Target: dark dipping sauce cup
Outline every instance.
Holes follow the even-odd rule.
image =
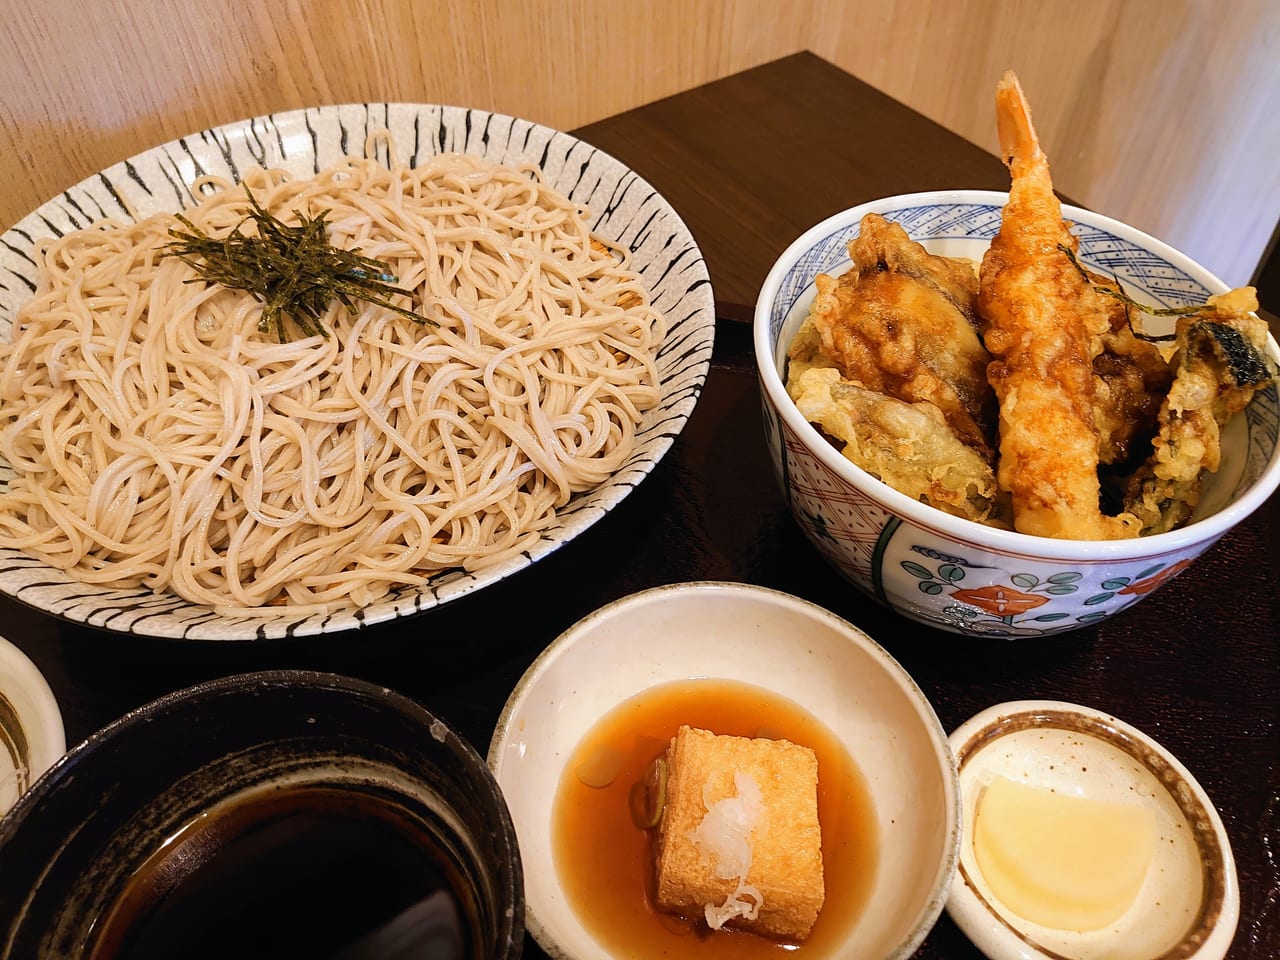
[[[521,862],[515,832],[502,794],[480,755],[448,726],[408,698],[360,680],[304,671],[272,671],[225,678],[173,693],[128,714],[73,749],[43,776],[0,823],[0,958],[75,957],[87,960],[124,960],[281,957],[482,960],[519,957],[523,944],[524,908]]]

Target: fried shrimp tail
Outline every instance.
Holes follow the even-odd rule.
[[[997,132],[1002,156],[1014,179],[1029,187],[1035,182],[1038,186],[1052,190],[1052,186],[1047,159],[1042,150],[1031,117],[1030,108],[1016,75],[1012,70],[1007,70],[996,87],[996,110]]]
[[[986,373],[999,401],[999,486],[1011,495],[1015,529],[1027,534],[1068,539],[1115,539],[1136,536],[1140,525],[1131,515],[1107,516],[1101,511],[1098,469],[1102,442],[1096,416],[1100,397],[1093,366],[1111,329],[1108,304],[1081,274],[1066,251],[1074,251],[1078,244],[1065,225],[1046,159],[1032,124],[1029,106],[1014,74],[1008,71],[996,89],[996,109],[1001,148],[1011,175],[1011,187],[1001,226],[982,262],[978,303],[986,348],[993,356]]]

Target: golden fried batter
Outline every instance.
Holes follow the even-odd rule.
[[[848,247],[854,265],[837,279],[822,274],[815,278],[819,292],[810,311],[825,353],[834,361],[847,381],[908,403],[929,402],[939,409],[956,436],[991,461],[994,432],[994,395],[986,379],[987,354],[976,331],[977,276],[965,262],[931,255],[899,225],[870,213],[861,220],[860,234]]]
[[[1123,290],[1116,281],[1089,271],[1086,276],[1096,289],[1103,292],[1114,291],[1121,296],[1107,298],[1110,329],[1101,339],[1102,350],[1092,363],[1096,382],[1095,422],[1099,435],[1099,460],[1104,465],[1123,465],[1143,458],[1157,427],[1157,415],[1173,376],[1166,357],[1154,343],[1137,335],[1138,311],[1123,295]]]
[[[1125,508],[1141,519],[1143,534],[1165,532],[1185,523],[1199,499],[1202,470],[1217,471],[1220,458],[1220,427],[1247,405],[1257,391],[1277,378],[1276,364],[1267,356],[1267,324],[1252,313],[1258,308],[1255,290],[1248,286],[1210,299],[1207,313],[1183,317],[1177,325],[1174,381],[1159,412],[1159,430],[1150,459],[1129,481]]]
[[[1138,443],[1149,439],[1156,429],[1158,411],[1172,381],[1172,373],[1160,352],[1153,344],[1139,339],[1127,330],[1103,336],[1103,350],[1093,362],[1094,373],[1098,381],[1098,400],[1094,413],[1100,441],[1099,456],[1101,464],[1124,464],[1135,454]]]
[[[902,493],[951,514],[996,525],[1007,525],[992,467],[977,451],[958,440],[935,405],[927,402],[907,403],[863,388],[842,379],[836,368],[802,365],[792,370],[787,388],[802,415],[836,442],[847,459]]]
[[[899,491],[951,514],[1040,536],[1088,540],[1127,538],[1174,529],[1188,520],[1200,496],[1200,477],[1219,468],[1221,426],[1278,375],[1252,287],[1213,297],[1203,310],[1178,322],[1172,361],[1134,326],[1141,309],[1114,280],[1089,272],[1077,260],[1078,240],[1069,232],[1017,78],[1009,71],[997,86],[996,107],[1001,144],[1012,178],[1001,226],[976,276],[966,262],[931,255],[898,225],[868,214],[849,250],[854,266],[838,279],[819,274],[814,307],[790,344],[787,388],[801,413],[833,442],[846,458]],[[1109,517],[1099,503],[1103,477],[1125,512]],[[994,418],[998,427],[998,455],[992,450]]]
[[[1100,398],[1093,366],[1111,329],[1108,304],[1080,272],[1065,250],[1075,251],[1077,242],[1063,221],[1060,203],[1054,194],[1048,163],[1039,145],[1025,98],[1014,74],[1008,71],[997,87],[996,108],[1001,147],[1011,172],[1011,187],[1001,226],[982,262],[978,308],[983,320],[985,345],[995,358],[986,371],[999,401],[999,485],[1011,494],[1015,529],[1028,534],[1069,539],[1110,539],[1137,536],[1139,525],[1133,516],[1107,517],[1101,512],[1098,470],[1101,442],[1095,414]]]

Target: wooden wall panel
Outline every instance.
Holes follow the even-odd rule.
[[[870,5],[832,2],[824,11],[840,30],[815,33],[814,51],[971,140],[997,153],[992,97],[995,82],[1006,68],[1016,69],[1030,102],[1059,190],[1083,203],[1163,238],[1236,285],[1249,281],[1280,217],[1280,5],[1271,0],[1082,0],[885,0]]]
[[[44,200],[95,171],[147,147],[212,125],[268,112],[312,105],[367,100],[461,103],[523,116],[567,129],[806,48],[809,5],[800,2],[780,21],[773,2],[713,0],[597,3],[592,0],[260,0],[0,0],[0,173],[7,187],[0,194],[0,224],[7,226]],[[698,27],[674,29],[692,14]]]
[[[1162,236],[1237,284],[1250,277],[1280,216],[1280,181],[1273,158],[1280,153],[1280,5],[1268,0],[1236,0],[1226,18],[1213,0],[804,0],[786,4],[765,0],[227,0],[0,0],[0,229],[74,182],[141,149],[208,126],[257,114],[315,104],[380,99],[462,103],[521,115],[566,129],[803,49],[811,49],[974,141],[995,149],[991,90],[1005,66],[1019,70],[1061,190],[1083,202]]]

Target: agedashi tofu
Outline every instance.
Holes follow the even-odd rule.
[[[823,904],[825,892],[817,798],[817,757],[812,749],[786,741],[715,735],[710,731],[682,726],[667,751],[667,788],[655,845],[656,901],[659,909],[689,917],[703,916],[714,930],[726,925],[783,940],[801,940],[809,934]]]

